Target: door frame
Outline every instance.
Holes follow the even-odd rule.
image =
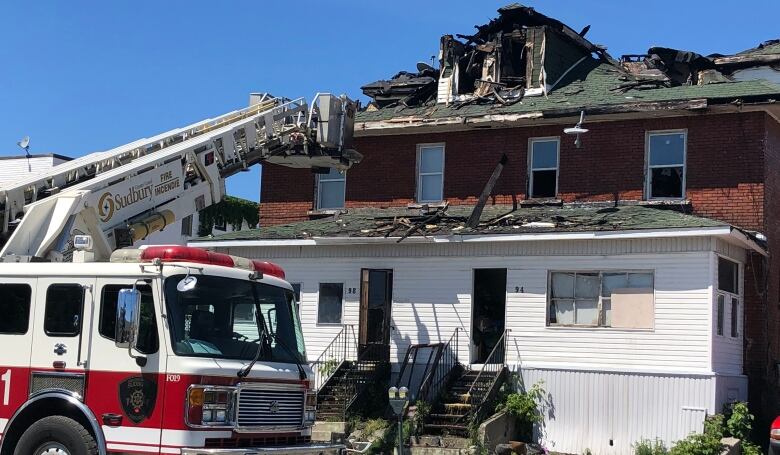
[[[393,298],[394,270],[391,268],[361,268],[360,275],[360,292],[358,322],[358,347],[367,346],[368,329],[367,325],[368,311],[368,305],[370,274],[371,271],[386,272],[389,279],[387,286],[387,292],[389,293],[386,304],[385,319],[384,324],[386,328],[382,345],[390,347],[390,333],[392,329],[392,314]]]
[[[472,282],[471,289],[471,297],[469,329],[468,347],[469,353],[469,364],[475,364],[482,365],[483,363],[474,362],[476,357],[472,349],[475,346],[473,336],[474,336],[475,312],[474,310],[476,302],[476,270],[505,270],[504,303],[503,328],[505,332],[507,328],[507,308],[509,292],[507,287],[509,283],[509,267],[492,266],[486,266],[484,267],[475,267],[471,269]]]

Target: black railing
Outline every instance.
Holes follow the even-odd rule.
[[[319,391],[338,370],[346,362],[357,359],[357,344],[353,325],[345,325],[324,350],[316,361],[309,363],[315,374],[315,388]]]
[[[508,330],[505,330],[488,356],[471,385],[468,392],[468,398],[471,408],[469,414],[469,418],[479,420],[495,395],[498,383],[503,377],[505,367],[506,341]]]
[[[458,335],[459,329],[457,329],[446,343],[438,343],[416,344],[410,345],[405,355],[396,383],[396,387],[407,387],[412,401],[423,401],[431,404],[438,395],[440,390],[447,382],[458,361]],[[415,382],[418,378],[420,378],[419,383]],[[420,366],[423,372],[418,371]]]

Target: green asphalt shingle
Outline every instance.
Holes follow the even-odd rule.
[[[511,206],[495,205],[484,208],[479,225],[476,229],[465,228],[465,220],[473,210],[472,206],[452,206],[445,212],[450,219],[437,222],[426,230],[427,235],[445,236],[450,235],[506,234],[560,232],[593,232],[662,229],[673,229],[723,227],[729,224],[714,220],[685,214],[670,209],[638,205],[611,207],[580,206],[576,207],[526,207],[513,210]],[[420,216],[420,209],[390,208],[386,209],[351,209],[339,215],[296,223],[228,233],[216,236],[199,238],[192,241],[210,241],[306,239],[320,237],[383,237],[386,231],[380,229],[392,224],[395,219]],[[400,237],[406,229],[402,228],[393,232],[391,237]],[[494,221],[502,217],[503,221],[499,223]],[[418,232],[415,236],[423,235]]]
[[[526,97],[521,101],[509,106],[503,106],[499,104],[467,105],[458,109],[452,105],[437,104],[414,107],[388,107],[373,111],[365,111],[357,113],[356,122],[369,122],[410,117],[419,117],[430,119],[453,117],[479,117],[492,114],[520,114],[536,112],[550,112],[567,109],[571,110],[588,109],[601,106],[616,106],[622,104],[648,103],[705,99],[714,104],[730,102],[737,99],[768,98],[780,98],[780,86],[764,80],[757,80],[686,86],[636,89],[625,91],[615,90],[626,81],[626,73],[620,71],[614,65],[591,60],[568,76],[547,96]]]

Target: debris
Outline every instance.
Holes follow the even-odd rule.
[[[467,222],[467,227],[472,228],[477,227],[485,205],[493,189],[501,174],[504,167],[508,163],[508,158],[506,154],[503,154],[499,162],[496,166],[491,176],[485,186]]]

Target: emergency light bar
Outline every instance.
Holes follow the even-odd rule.
[[[142,249],[121,249],[113,252],[110,259],[111,262],[151,262],[156,259],[165,262],[183,262],[222,266],[242,269],[269,275],[285,280],[285,272],[279,265],[266,261],[252,260],[241,257],[209,251],[199,248],[183,246],[150,246]]]

